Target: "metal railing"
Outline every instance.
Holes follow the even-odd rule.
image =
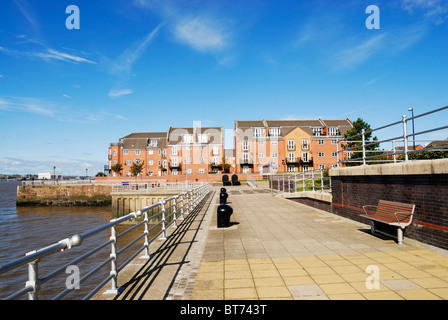
[[[167,239],[166,229],[171,225],[176,228],[177,221],[181,220],[195,209],[210,191],[210,184],[200,186],[163,200],[157,203],[119,218],[112,220],[108,223],[79,234],[67,238],[43,248],[26,253],[24,257],[15,260],[0,267],[0,275],[28,264],[28,279],[23,288],[5,298],[7,300],[16,299],[28,294],[28,300],[37,300],[42,286],[57,275],[66,272],[67,268],[75,265],[110,245],[110,255],[106,259],[84,274],[77,285],[83,282],[108,264],[110,264],[110,273],[85,296],[82,300],[88,300],[110,282],[110,287],[105,293],[118,294],[118,274],[123,268],[143,251],[141,258],[150,260],[149,245],[158,237],[163,240]],[[54,255],[81,245],[90,237],[110,229],[110,236],[108,240],[64,265],[44,276],[39,278],[39,266],[45,258],[50,257],[56,259]],[[139,227],[144,227],[143,231],[134,239],[125,244],[123,248],[118,249],[118,239]],[[118,265],[118,257],[135,244],[141,239],[145,242],[120,265]],[[117,226],[134,219],[136,224],[117,235]],[[67,286],[66,280],[66,288],[52,299],[57,300],[62,298],[74,290],[75,286]],[[149,221],[159,216],[160,222],[150,226]],[[152,239],[148,236],[154,232],[156,232]],[[157,211],[150,217],[149,212]],[[158,232],[156,228],[161,228]]]
[[[30,180],[22,181],[22,186],[30,186],[49,185],[88,185],[95,184],[95,179],[43,179],[39,179],[35,180]]]
[[[158,190],[168,192],[183,192],[192,188],[201,186],[205,184],[204,182],[143,182],[121,182],[112,185],[112,192],[148,192]]]
[[[288,174],[274,174],[267,177],[269,181],[271,190],[271,194],[273,194],[274,190],[278,193],[291,193],[305,191],[327,192],[331,192],[331,178],[328,174],[328,169],[312,169],[308,171],[290,173]]]
[[[417,132],[408,133],[409,131],[407,127],[408,122],[419,118],[426,117],[433,114],[440,113],[447,110],[447,106],[408,118],[403,114],[402,120],[370,130],[363,129],[360,134],[338,140],[337,161],[339,167],[341,164],[348,165],[351,163],[359,163],[363,165],[375,163],[384,163],[391,162],[408,161],[411,154],[429,151],[448,151],[448,141],[439,146],[430,145],[437,139],[428,140],[420,139],[416,139],[416,136],[426,135],[430,133],[448,129],[448,125],[443,125],[439,127],[432,127],[428,129]],[[386,139],[374,141],[375,140],[367,141],[367,137],[375,132],[389,128],[395,127],[395,131],[397,126],[401,127],[402,134]],[[448,119],[448,114],[437,114],[438,119]],[[339,151],[339,143],[342,143],[344,149]],[[424,146],[415,144],[423,142]]]

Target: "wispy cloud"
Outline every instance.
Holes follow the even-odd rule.
[[[40,27],[40,25],[38,21],[30,7],[28,1],[24,0],[14,0],[14,4],[18,7],[19,10],[31,26],[37,31],[39,31]]]
[[[407,11],[412,14],[419,12],[423,12],[425,19],[431,21],[437,25],[441,24],[448,20],[448,2],[445,0],[402,0],[401,7]]]
[[[119,90],[111,90],[108,94],[109,97],[112,98],[118,98],[122,96],[132,94],[133,92],[133,90],[129,89],[121,89]]]
[[[34,98],[18,97],[11,97],[0,99],[0,110],[5,111],[18,111],[23,112],[30,113],[43,116],[54,117],[60,113],[58,108],[39,99]]]
[[[23,51],[15,50],[3,47],[0,47],[0,52],[18,58],[20,57],[37,58],[47,62],[55,61],[60,61],[78,64],[79,63],[83,63],[96,64],[96,62],[77,56],[58,51],[51,49],[47,49],[43,51],[39,50],[40,51]]]

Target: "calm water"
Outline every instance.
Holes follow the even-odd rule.
[[[30,251],[41,248],[106,223],[111,219],[111,207],[16,207],[16,196],[17,186],[22,183],[0,181],[0,265],[6,264]],[[58,267],[68,263],[81,254],[108,240],[110,232],[106,231],[100,234],[88,239],[83,242],[82,246],[54,254],[51,259],[45,258],[39,262],[39,277],[45,276]],[[0,299],[24,287],[27,276],[27,264],[0,276]],[[62,273],[51,281],[43,284],[39,299],[50,299],[65,289],[65,282],[69,274]],[[109,274],[108,265],[100,273],[91,277],[87,283],[82,283],[80,289],[72,291],[65,299],[80,299],[95,287],[94,283],[98,283]],[[80,269],[81,276],[109,256],[110,245],[95,255],[92,259],[76,265]]]

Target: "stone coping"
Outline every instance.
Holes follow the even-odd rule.
[[[278,197],[287,199],[294,198],[308,198],[327,202],[331,203],[332,201],[332,194],[328,192],[312,191],[303,191],[301,192],[287,193],[279,194]]]
[[[329,170],[329,174],[331,177],[342,176],[352,176],[375,175],[410,175],[433,174],[448,174],[448,159],[435,159],[433,160],[412,160],[404,162],[373,165],[364,165],[353,167],[333,168]]]

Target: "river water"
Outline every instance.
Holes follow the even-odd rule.
[[[0,265],[3,265],[23,256],[27,252],[41,248],[86,231],[109,222],[112,215],[111,207],[16,207],[17,186],[22,182],[10,181],[0,181]],[[87,252],[100,244],[105,242],[109,239],[110,231],[106,231],[85,240],[81,246],[52,255],[50,260],[47,256],[39,262],[39,278],[43,277],[58,267],[68,263],[81,254]],[[7,297],[12,293],[24,287],[27,280],[27,264],[15,270],[10,271],[0,276],[0,299]],[[51,299],[66,288],[66,281],[72,274],[67,269],[67,273],[63,272],[58,276],[42,285],[42,290],[39,295],[39,299]],[[109,274],[108,263],[106,267],[81,284],[80,289],[74,290],[63,299],[81,299]],[[97,253],[90,259],[76,265],[82,275],[108,257],[110,252],[110,244],[104,249]],[[124,231],[119,229],[116,233]],[[141,245],[141,241],[135,245]]]

